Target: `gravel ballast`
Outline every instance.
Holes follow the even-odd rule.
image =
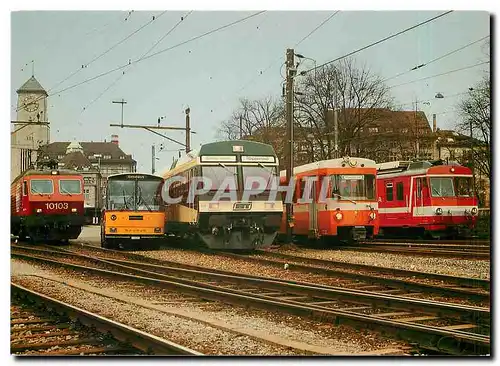
[[[46,266],[33,264],[18,260],[12,260],[11,270],[14,281],[25,286],[102,315],[173,341],[206,354],[223,355],[293,355],[322,354],[356,354],[384,349],[396,353],[404,344],[400,342],[386,339],[373,332],[357,331],[352,328],[323,323],[279,313],[248,309],[236,306],[231,306],[216,302],[201,302],[177,293],[127,282],[87,276],[60,269],[55,270]]]

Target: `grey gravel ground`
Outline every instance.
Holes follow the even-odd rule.
[[[212,302],[193,301],[183,295],[122,281],[117,281],[78,274],[65,270],[56,270],[18,260],[11,260],[11,272],[14,280],[26,286],[121,322],[171,340],[206,354],[235,355],[305,355],[314,352],[328,354],[354,354],[385,349],[397,350],[404,346],[401,342],[383,338],[375,332],[359,331],[343,326],[338,327],[328,324],[279,313],[254,310]],[[266,341],[259,339],[261,335]]]

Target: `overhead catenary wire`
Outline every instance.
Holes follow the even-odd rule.
[[[453,12],[454,11],[448,11],[443,13],[424,21],[383,38],[377,41],[355,50],[348,53],[344,55],[324,63],[307,70],[303,72],[305,74],[328,65],[332,63],[336,62],[348,57],[389,40],[426,24],[436,20]]]
[[[105,76],[107,75],[125,68],[133,64],[149,59],[165,52],[167,52],[184,45],[205,37],[209,35],[217,32],[245,21],[251,18],[260,15],[266,11],[258,11],[248,16],[244,17],[232,22],[206,32],[200,35],[196,36],[172,46],[145,57],[130,62],[124,65],[116,67],[115,68],[102,73],[57,91],[49,93],[47,97],[58,95],[72,89]],[[32,101],[34,102],[46,98],[42,96]]]
[[[179,26],[181,22],[185,21],[187,18],[193,11],[189,11],[186,15],[182,16],[178,22],[166,33],[161,37],[143,54],[139,60],[143,58],[156,48],[159,43],[160,43],[169,35]],[[95,98],[88,104],[82,108],[80,115],[85,111],[93,104],[98,100],[110,89],[114,86],[125,76],[126,72],[124,70],[121,75],[117,78],[107,87]]]
[[[258,75],[253,78],[237,91],[236,94],[240,93],[254,82],[258,79],[257,78],[261,76],[272,68],[275,64],[281,60],[282,56],[280,56],[275,59],[262,71],[260,71]],[[323,21],[304,37],[296,43],[293,47],[294,48],[295,48],[310,37],[313,34],[323,26],[336,15],[341,11],[336,11],[328,17]]]
[[[96,56],[91,60],[75,70],[75,71],[59,82],[48,90],[49,92],[54,89],[80,72],[89,66],[93,63],[101,58],[123,43],[148,26],[156,20],[166,13],[166,11],[164,11],[157,16],[154,16],[147,22],[121,40],[114,44],[103,52]]]
[[[486,64],[490,63],[490,61],[485,61],[480,63],[479,63],[472,65],[471,65],[457,69],[442,73],[422,78],[395,85],[387,87],[390,89],[422,81],[446,75],[465,70],[480,66]]]
[[[408,73],[421,68],[429,65],[442,59],[462,50],[488,38],[491,35],[487,35],[487,36],[481,38],[477,40],[467,44],[457,49],[451,51],[445,54],[425,63],[421,64],[410,69],[388,78],[387,78],[381,81],[384,82],[391,80]]]
[[[94,33],[99,34],[106,28],[110,25],[118,21],[118,20],[122,22],[127,20],[127,18],[123,19],[121,14],[119,18],[115,18],[101,26],[96,27],[81,36],[86,37]],[[39,51],[38,52],[40,53],[44,51],[52,45],[59,41],[59,38],[56,37],[44,43],[44,47]],[[21,69],[21,71],[24,71],[25,66],[26,67],[34,61],[32,60],[26,63],[25,63]],[[131,12],[129,12],[130,16]]]

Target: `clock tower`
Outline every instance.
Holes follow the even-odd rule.
[[[13,121],[13,128],[11,131],[11,180],[25,170],[33,166],[36,161],[38,148],[49,143],[50,139],[50,130],[47,112],[47,100],[48,94],[33,75],[17,91],[18,97],[16,110],[17,114],[16,121]]]

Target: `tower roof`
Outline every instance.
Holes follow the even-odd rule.
[[[47,93],[45,90],[33,75],[29,80],[24,83],[17,91],[17,93],[23,92],[41,92],[47,95]]]

